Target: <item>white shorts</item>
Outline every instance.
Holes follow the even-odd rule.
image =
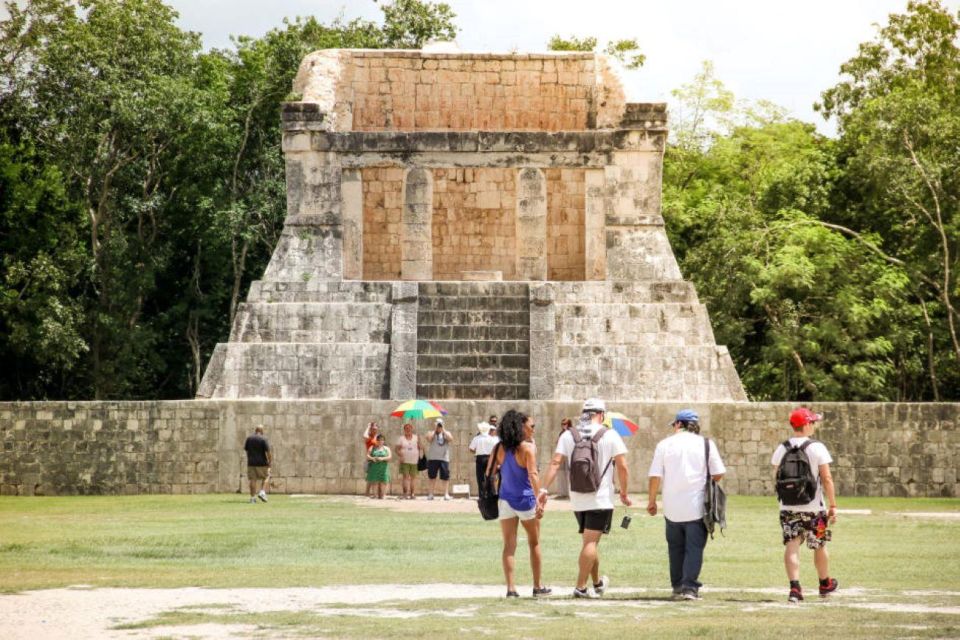
[[[516,511],[506,501],[501,499],[498,503],[499,515],[499,520],[505,520],[517,517],[522,521],[527,521],[536,518],[536,508],[525,511]]]

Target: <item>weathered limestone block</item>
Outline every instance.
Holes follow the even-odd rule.
[[[520,170],[518,178],[516,225],[517,249],[517,275],[522,280],[546,280],[547,276],[546,238],[547,232],[547,193],[546,180],[542,171],[536,168],[527,168]]]
[[[343,278],[353,280],[362,280],[363,276],[363,188],[360,171],[356,169],[347,169],[342,172],[341,192],[342,197],[343,231]]]
[[[417,325],[419,291],[417,283],[393,282],[393,304],[391,328],[390,363],[390,397],[395,400],[403,400],[415,397],[417,380]]]
[[[325,49],[308,54],[301,63],[293,84],[293,91],[300,94],[303,103],[316,104],[324,116],[324,129],[332,131],[351,131],[353,122],[352,103],[353,97],[345,90],[352,76],[352,67],[348,63],[349,53],[343,50],[333,49]]]
[[[556,317],[555,292],[552,283],[530,286],[530,399],[535,400],[549,400],[554,399],[557,361],[556,356]]]
[[[404,196],[401,250],[401,272],[403,280],[428,280],[432,278],[433,266],[432,208],[433,196],[432,172],[422,169],[411,169],[406,173],[403,190]]]

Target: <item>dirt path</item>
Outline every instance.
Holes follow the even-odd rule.
[[[347,615],[392,618],[414,617],[424,614],[378,604],[386,602],[449,599],[493,599],[504,595],[500,585],[429,584],[425,585],[366,585],[319,588],[243,589],[207,589],[199,588],[153,589],[91,588],[84,586],[27,592],[0,596],[0,628],[4,640],[14,640],[102,638],[113,639],[198,638],[206,639],[271,637],[271,633],[253,625],[208,623],[180,626],[163,626],[134,629],[116,629],[118,625],[142,622],[165,612],[184,609],[222,614],[308,611],[320,615]],[[873,600],[882,593],[848,587],[835,601],[842,606],[895,612],[934,613],[960,616],[960,606],[929,606],[919,603],[884,603]],[[671,606],[665,598],[634,601],[616,600],[588,603],[596,615],[610,607],[634,607],[645,608]],[[704,589],[705,595],[727,593],[754,593],[763,599],[783,594],[780,588]],[[469,608],[435,611],[433,615],[468,619],[474,612]],[[787,603],[771,602],[752,604],[743,602],[739,605],[744,612],[773,607],[788,607]],[[666,595],[666,589],[611,589],[612,594],[641,593],[659,596]],[[578,604],[561,593],[549,601],[558,607]],[[960,592],[930,591],[943,596],[960,597]],[[925,595],[924,591],[909,591],[902,594]]]

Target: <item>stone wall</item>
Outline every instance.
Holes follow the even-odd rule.
[[[516,170],[491,168],[481,169],[434,169],[433,212],[433,278],[437,280],[463,280],[463,271],[500,271],[504,280],[514,279],[516,275]]]
[[[547,182],[547,228],[546,232],[548,281],[585,281],[585,169],[548,169],[544,171]]]
[[[366,422],[376,419],[384,423],[390,440],[399,434],[400,420],[386,417],[396,402],[372,400],[335,400],[327,401],[289,401],[40,402],[0,403],[0,491],[6,495],[32,495],[233,492],[244,482],[243,439],[262,423],[275,451],[274,488],[276,492],[356,493],[362,490],[364,461],[359,435]],[[842,505],[845,496],[960,496],[956,473],[960,460],[960,404],[826,403],[811,406],[826,417],[816,436],[827,444],[834,457],[833,473]],[[777,444],[791,434],[786,418],[794,405],[783,403],[715,403],[693,405],[700,413],[705,434],[715,438],[729,470],[723,484],[733,494],[772,495],[770,455]],[[447,424],[455,436],[451,470],[453,482],[473,482],[473,462],[466,445],[475,433],[475,423],[513,406],[537,418],[537,443],[543,469],[555,444],[560,418],[576,416],[580,403],[465,401],[444,402],[450,413]],[[628,440],[631,493],[644,493],[647,470],[657,441],[671,433],[667,426],[680,404],[619,402],[610,407],[635,419],[641,430]]]
[[[399,280],[401,276],[401,235],[403,200],[403,181],[405,170],[401,168],[369,167],[361,169],[363,224],[362,271],[364,280]]]
[[[316,52],[303,59],[293,90],[302,94],[302,101],[323,103],[329,113],[336,115],[336,129],[357,131],[478,130],[529,130],[548,131],[593,129],[599,117],[615,126],[624,108],[623,91],[618,79],[608,71],[603,59],[592,53],[536,54],[452,54],[400,51],[329,50]]]

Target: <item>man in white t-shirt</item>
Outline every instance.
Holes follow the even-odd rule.
[[[499,440],[496,434],[497,424],[497,416],[491,416],[488,422],[482,422],[478,423],[478,433],[471,441],[468,448],[475,456],[475,467],[478,491],[483,481],[486,471],[490,455]]]
[[[780,465],[787,453],[786,443],[793,447],[802,447],[816,482],[815,496],[809,503],[797,505],[785,505],[780,501],[780,520],[785,548],[784,563],[790,586],[788,600],[792,603],[799,603],[803,598],[799,577],[800,569],[799,550],[804,541],[810,549],[814,549],[814,562],[819,578],[819,593],[824,598],[838,588],[838,581],[829,576],[829,557],[825,544],[831,540],[832,533],[828,526],[836,521],[837,508],[834,485],[829,467],[832,457],[823,443],[811,439],[816,424],[823,416],[815,413],[806,408],[798,408],[791,413],[789,418],[794,437],[776,447],[771,460],[777,477]]]
[[[708,533],[703,520],[708,457],[706,439],[699,435],[699,416],[694,410],[684,409],[677,413],[671,425],[675,434],[659,441],[649,470],[648,513],[653,517],[658,511],[656,496],[662,484],[663,498],[663,512],[665,519],[671,582],[674,599],[699,600],[699,579]],[[715,443],[709,440],[709,473],[718,482],[726,470]]]
[[[585,401],[579,423],[574,427],[583,439],[593,438],[602,428],[604,432],[597,443],[597,465],[601,474],[598,490],[593,493],[569,492],[570,499],[582,538],[582,546],[578,563],[579,569],[577,583],[573,593],[574,598],[598,598],[609,586],[609,577],[600,575],[598,547],[602,534],[610,532],[614,508],[613,499],[614,493],[613,472],[616,467],[619,484],[619,496],[623,505],[628,506],[632,504],[628,496],[628,470],[626,466],[627,449],[621,437],[614,430],[604,427],[605,404],[603,400],[594,398]],[[545,507],[548,489],[565,459],[569,461],[574,451],[575,439],[570,429],[561,435],[541,489],[540,504]],[[592,578],[592,590],[587,583],[588,578]]]
[[[423,451],[422,445],[412,423],[405,423],[402,428],[403,432],[395,444],[395,449],[400,467],[400,474],[402,485],[402,499],[414,499],[416,479],[419,473],[418,466],[419,459]]]

